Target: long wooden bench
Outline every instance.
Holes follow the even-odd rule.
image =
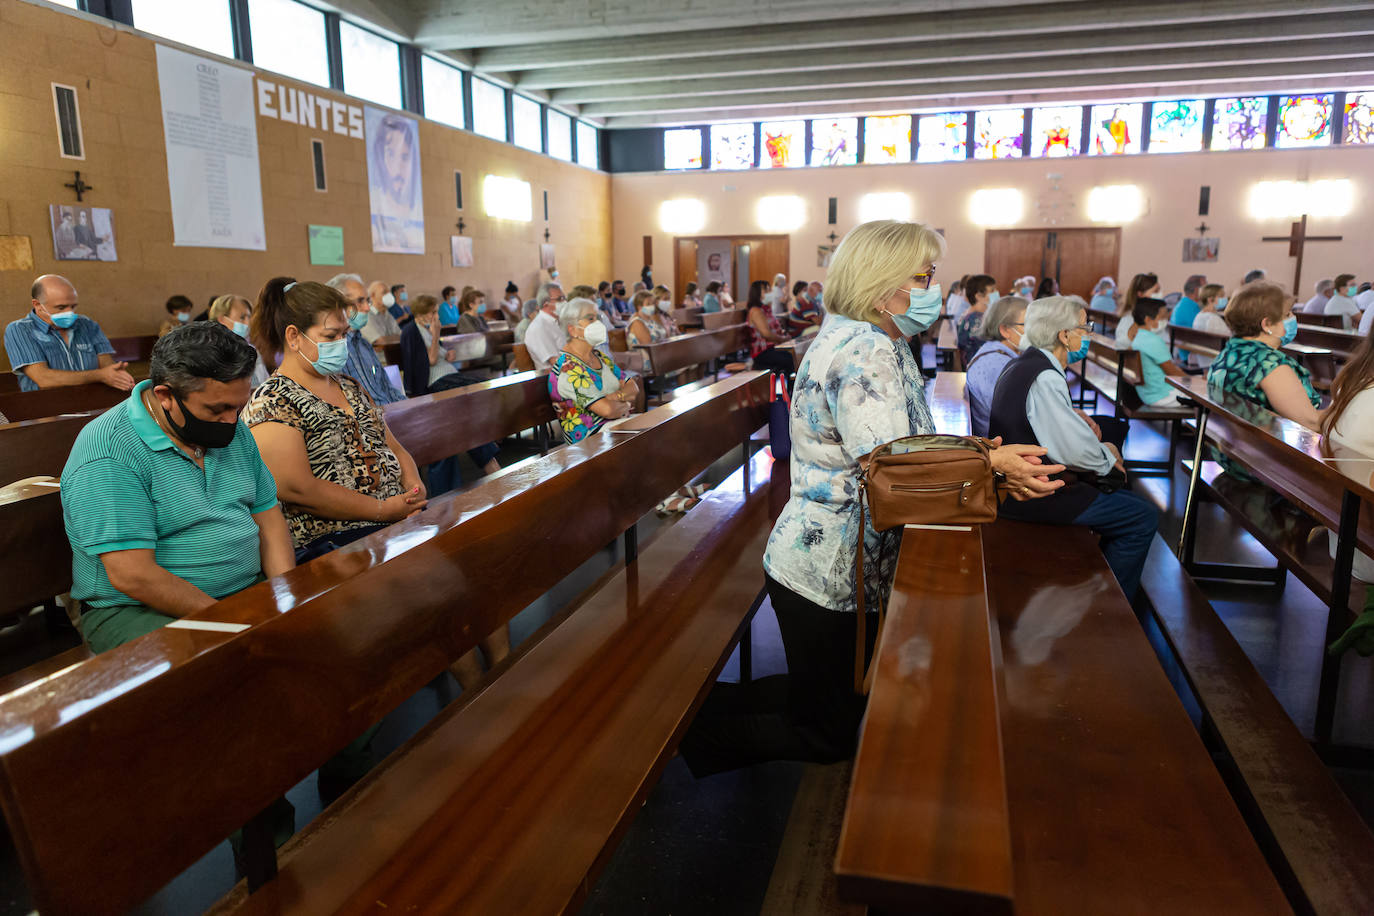
[[[954,321],[944,320],[938,332],[936,348],[937,356],[945,369],[955,372],[964,372],[963,354],[957,343],[957,333]]]
[[[113,356],[116,361],[122,361],[132,363],[147,363],[150,359],[153,348],[159,339],[158,335],[141,335],[137,336],[110,338],[110,343],[114,351]]]
[[[1337,314],[1315,314],[1307,312],[1298,312],[1300,322],[1330,328],[1345,329],[1345,316]]]
[[[739,324],[712,331],[704,331],[677,335],[654,343],[637,345],[636,349],[644,353],[647,362],[645,378],[657,388],[664,388],[668,377],[684,370],[701,366],[749,346],[747,326]]]
[[[11,422],[38,419],[66,414],[102,411],[127,399],[129,393],[101,384],[84,385],[44,389],[36,391],[0,394],[0,412]]]
[[[1306,367],[1311,374],[1314,387],[1323,390],[1328,390],[1339,367],[1336,358],[1330,349],[1294,342],[1284,346],[1283,350]],[[1214,360],[1230,338],[1226,335],[1200,329],[1170,325],[1169,330],[1171,348]]]
[[[1115,312],[1095,309],[1088,307],[1086,311],[1090,322],[1094,325],[1097,333],[1106,335],[1114,333],[1122,317]]]
[[[101,415],[105,411],[92,411],[0,424],[0,487],[21,479],[42,475],[58,477],[61,473],[76,437],[87,424]]]
[[[1079,364],[1080,395],[1078,403],[1087,407],[1087,389],[1092,389],[1094,407],[1099,396],[1114,404],[1113,416],[1134,420],[1161,421],[1169,424],[1169,456],[1163,461],[1126,460],[1127,470],[1139,476],[1169,476],[1175,464],[1182,422],[1194,414],[1189,408],[1151,407],[1142,402],[1135,387],[1144,381],[1140,352],[1128,345],[1120,345],[1114,339],[1098,334],[1091,334],[1088,356]]]
[[[1374,913],[1374,835],[1295,725],[1193,579],[1157,534],[1142,574],[1141,590],[1203,716],[1202,733],[1225,759],[1237,799],[1283,887],[1300,913]]]
[[[541,452],[546,452],[551,445],[546,432],[547,425],[556,419],[548,388],[548,374],[547,370],[524,372],[461,388],[404,400],[384,406],[383,413],[389,428],[421,466],[497,440],[534,428]]]
[[[1301,318],[1297,331],[1296,342],[1305,345],[1330,350],[1339,364],[1349,360],[1363,339],[1357,330],[1345,330],[1339,327],[1327,327],[1306,323]]]
[[[666,764],[763,596],[761,557],[770,526],[769,497],[771,458],[760,452],[747,476],[742,467],[623,569],[616,570],[533,648],[468,704],[452,706],[339,804],[326,825],[287,849],[277,879],[250,896],[243,887],[215,913],[343,913],[367,910],[481,913],[575,913]]]
[[[1198,408],[1198,444],[1190,470],[1190,484],[1179,554],[1185,569],[1194,577],[1280,584],[1286,568],[1327,605],[1325,645],[1334,641],[1351,621],[1353,556],[1356,548],[1374,556],[1374,490],[1342,473],[1337,463],[1323,457],[1319,434],[1277,416],[1254,403],[1225,393],[1211,391],[1203,378],[1174,379],[1170,382]],[[1198,501],[1206,492],[1273,554],[1280,565],[1276,571],[1198,562],[1195,557]],[[1320,743],[1330,742],[1340,678],[1341,657],[1324,654],[1314,731]],[[1310,524],[1299,528],[1293,514],[1275,512],[1274,495],[1283,497],[1313,521],[1337,533],[1338,547],[1334,561],[1330,559],[1325,536],[1309,545]],[[1203,460],[1204,439],[1243,467],[1259,482],[1248,482],[1223,473],[1219,466]]]
[[[122,911],[147,896],[255,815],[495,629],[615,539],[668,493],[696,476],[767,421],[767,374],[748,372],[723,381],[690,402],[664,406],[639,419],[637,434],[603,434],[502,471],[470,490],[432,501],[427,511],[286,574],[222,600],[190,620],[251,625],[238,633],[167,627],[0,698],[0,800],[38,909],[51,914]],[[244,832],[257,851],[248,862],[249,879],[261,884],[275,872],[269,837],[257,820]],[[94,758],[88,740],[99,734],[100,751]]]
[[[703,312],[701,316],[701,324],[704,330],[713,331],[739,324],[747,323],[747,309],[738,309],[723,309],[719,312],[709,313]]]
[[[689,308],[679,308],[672,310],[671,316],[676,324],[682,328],[702,328],[704,311],[703,307],[691,307]]]

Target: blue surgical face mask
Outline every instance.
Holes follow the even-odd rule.
[[[483,314],[487,312],[487,304],[484,302],[482,302],[477,305],[476,310],[479,314]]]
[[[189,322],[191,317],[190,312],[180,312],[176,314],[178,322],[184,324]]]
[[[1295,316],[1290,315],[1284,322],[1284,331],[1280,339],[1280,346],[1285,346],[1293,341],[1296,337],[1298,326],[1298,322]]]
[[[1080,344],[1077,349],[1069,352],[1066,357],[1066,364],[1070,365],[1086,358],[1090,350],[1090,339],[1086,333],[1081,333],[1081,339]]]
[[[403,303],[408,301],[408,292],[404,290],[401,290],[397,297],[399,302]]]
[[[1357,295],[1357,287],[1353,285],[1347,287],[1345,292],[1346,296],[1353,298]]]
[[[77,313],[73,310],[59,312],[48,312],[54,325],[61,329],[69,329],[75,324],[78,317]]]
[[[823,304],[823,291],[818,292],[812,297],[815,304],[819,306]]]
[[[1229,301],[1229,297],[1222,296],[1217,299],[1215,307],[1218,312],[1225,308]]]
[[[318,354],[317,359],[311,361],[312,368],[322,375],[334,375],[342,370],[347,361],[348,354],[346,340],[317,342],[302,333],[302,337],[315,345]]]
[[[1000,293],[994,289],[989,295],[989,299],[988,304],[991,305],[996,303],[1000,298]]]
[[[928,289],[910,288],[909,293],[909,306],[904,314],[890,314],[900,333],[909,338],[930,327],[938,319],[941,312],[943,300],[940,284],[932,284]]]
[[[359,331],[367,325],[370,317],[369,313],[360,311],[352,316],[349,320],[349,324],[351,329]]]
[[[249,334],[249,325],[244,322],[236,322],[233,323],[233,332],[242,338],[247,339]]]

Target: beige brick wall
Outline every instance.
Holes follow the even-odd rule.
[[[370,279],[407,283],[412,295],[471,284],[497,296],[511,279],[529,296],[538,277],[538,246],[543,240],[542,191],[549,190],[551,240],[556,246],[561,277],[571,282],[610,280],[610,187],[609,176],[422,119],[420,123],[427,253],[421,256],[372,253],[363,141],[258,115],[257,124],[267,250],[263,252],[174,247],[154,43],[149,37],[27,0],[0,0],[0,235],[25,234],[33,241],[35,272],[0,270],[0,323],[25,315],[30,283],[38,273],[61,272],[77,285],[84,313],[98,321],[110,337],[153,333],[165,316],[162,304],[170,293],[188,294],[201,308],[213,295],[234,291],[254,299],[266,278],[281,274],[324,281],[341,268],[309,265],[307,231],[309,223],[343,226],[347,269]],[[58,261],[53,256],[48,204],[75,202],[72,190],[63,187],[78,167],[94,189],[84,202],[112,209],[119,260],[115,263]],[[528,224],[488,219],[481,210],[481,179],[491,172],[531,182],[535,219]],[[86,151],[84,162],[60,158],[50,83],[77,86]],[[457,232],[453,171],[463,172],[465,234],[474,238],[475,268],[450,268],[449,236]],[[310,140],[324,141],[328,191],[314,191]],[[356,105],[362,102],[263,71],[269,81]]]

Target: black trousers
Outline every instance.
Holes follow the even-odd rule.
[[[831,763],[852,757],[867,698],[854,693],[855,616],[819,606],[768,577],[766,584],[781,633],[789,673],[740,684],[717,683],[683,740],[679,750],[694,775],[699,777],[770,760],[790,760]],[[866,655],[871,657],[877,626],[877,613],[868,613]]]

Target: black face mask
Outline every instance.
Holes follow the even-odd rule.
[[[168,412],[164,410],[168,424],[179,438],[189,444],[208,449],[213,448],[225,448],[231,443],[235,436],[238,424],[237,419],[233,422],[219,422],[203,420],[193,415],[179,396],[173,395],[182,412],[185,421],[183,425],[177,425]]]

